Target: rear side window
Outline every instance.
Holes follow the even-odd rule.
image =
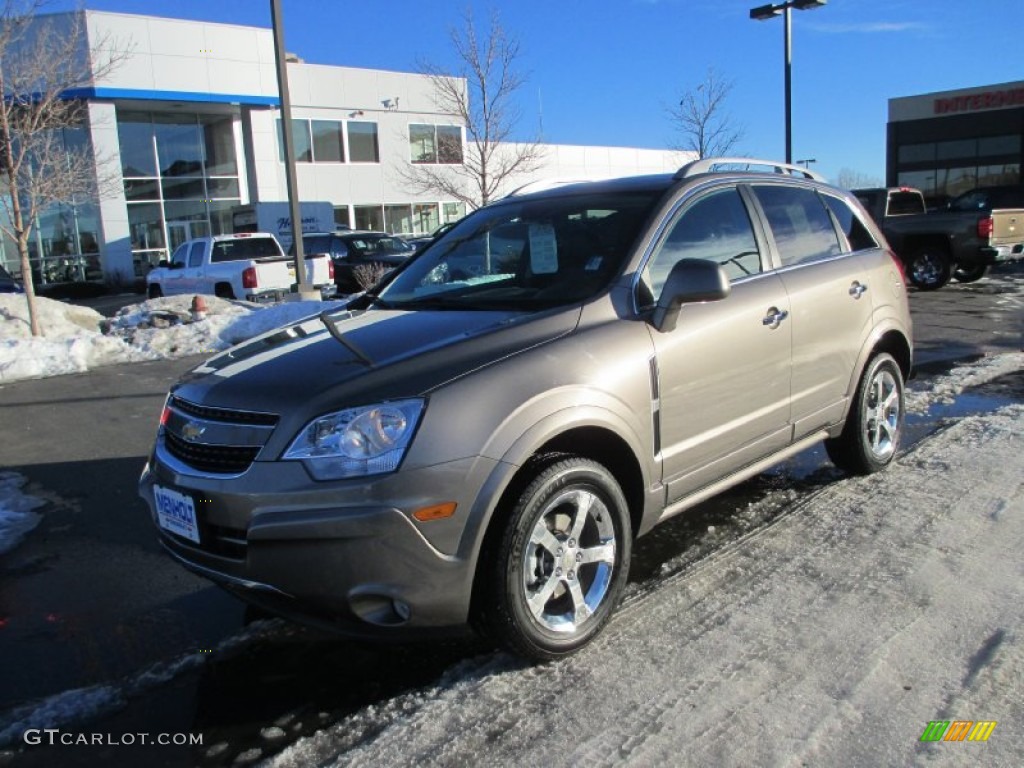
[[[754,191],[766,215],[775,241],[782,266],[792,266],[828,258],[841,253],[841,246],[831,218],[817,193],[811,189],[778,185],[754,186]]]
[[[718,263],[732,281],[762,272],[761,257],[746,208],[736,187],[709,193],[685,208],[678,215],[652,257],[645,273],[645,281],[652,297],[658,297],[672,267],[683,258],[705,259]]]
[[[211,262],[222,262],[280,256],[281,252],[277,242],[271,238],[244,238],[235,240],[220,241],[214,242]]]
[[[854,251],[877,248],[878,244],[860,219],[849,206],[842,199],[829,195],[823,195],[826,204],[835,217],[840,229],[844,234],[849,245],[849,250]]]

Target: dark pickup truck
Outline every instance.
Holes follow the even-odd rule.
[[[880,226],[893,249],[905,263],[907,276],[911,283],[921,290],[936,290],[954,278],[960,282],[972,282],[983,277],[990,265],[1024,257],[1024,185],[980,187],[954,198],[944,209],[927,213],[921,191],[909,187],[862,189],[852,191]]]

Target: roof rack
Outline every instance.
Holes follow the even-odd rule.
[[[725,170],[748,172],[762,172],[789,175],[825,182],[825,178],[819,174],[801,166],[774,161],[750,158],[728,157],[718,157],[695,160],[681,167],[674,176],[674,180],[680,180],[704,173],[708,173]],[[722,169],[721,166],[735,166],[730,168]]]

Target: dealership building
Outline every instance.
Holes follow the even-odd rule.
[[[890,99],[887,132],[887,184],[917,187],[932,201],[938,203],[977,186],[1022,183],[1021,169],[1024,158],[1024,81],[1014,82]]]
[[[81,279],[127,280],[140,275],[188,238],[233,232],[233,215],[243,205],[288,199],[281,137],[282,127],[272,31],[264,28],[85,10],[39,18],[42,23],[67,23],[77,14],[84,25],[83,48],[129,50],[128,58],[108,75],[69,95],[87,102],[88,120],[76,142],[87,138],[99,163],[97,176],[116,176],[112,191],[100,198],[55,207],[39,218],[30,248],[39,281]],[[466,203],[437,193],[415,192],[407,179],[417,166],[460,165],[468,148],[465,127],[456,115],[437,112],[431,79],[418,74],[310,64],[291,54],[287,66],[297,158],[298,194],[302,201],[328,201],[333,207],[335,225],[405,234],[427,233],[466,214]],[[677,151],[616,147],[544,145],[537,169],[509,180],[507,191],[542,178],[595,179],[675,170],[691,156]],[[0,258],[14,272],[21,271],[13,242],[5,241]]]

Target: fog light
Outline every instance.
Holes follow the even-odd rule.
[[[391,604],[396,615],[404,622],[409,620],[411,616],[411,609],[407,604],[397,599],[393,599]]]

